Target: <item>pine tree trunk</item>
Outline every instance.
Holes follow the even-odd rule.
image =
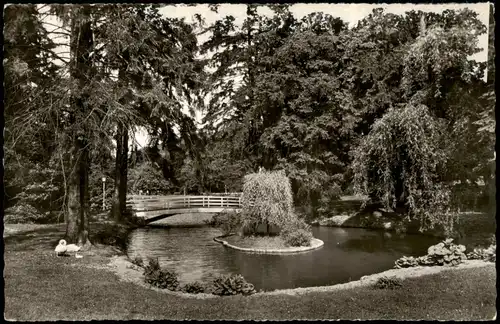
[[[88,96],[84,93],[74,93],[72,96],[72,104],[74,112],[72,118],[72,123],[75,127],[72,154],[72,171],[70,174],[68,189],[68,200],[66,236],[68,243],[76,243],[80,245],[86,245],[90,243],[88,238],[89,220],[89,206],[88,181],[89,159],[89,151],[88,138],[87,134],[88,130],[84,125],[79,125],[83,118],[88,112]],[[91,24],[88,18],[90,15],[90,6],[83,6],[83,10],[77,14],[82,15],[76,19],[76,13],[73,13],[72,32],[70,49],[72,57],[72,62],[70,72],[71,77],[75,80],[79,82],[80,89],[85,89],[90,77],[90,70],[91,64],[89,58],[89,54],[93,45],[92,41],[93,37],[92,33]]]
[[[79,172],[79,168],[74,168],[72,172],[70,173],[68,181],[67,202],[67,211],[65,214],[65,218],[67,226],[66,231],[65,239],[70,243],[76,243],[78,239],[79,221],[79,214],[80,206],[79,193],[80,189],[79,185],[80,179]],[[72,157],[71,165],[75,166],[79,164],[79,146],[77,141],[75,140]]]
[[[88,234],[89,222],[89,202],[88,185],[89,151],[82,133],[78,133],[74,141],[74,150],[72,163],[75,167],[69,178],[68,193],[68,209],[66,215],[67,224],[65,237],[68,243],[75,243],[81,245],[85,245],[89,244]]]
[[[79,206],[80,204],[80,218],[78,226],[78,237],[77,241],[79,245],[87,245],[89,242],[88,238],[89,218],[89,188],[88,184],[89,178],[88,174],[89,168],[89,151],[87,143],[83,141],[83,146],[79,165],[80,169],[79,175],[80,179]]]
[[[120,171],[121,162],[120,164],[122,153],[122,142],[121,144],[122,138],[121,134],[122,132],[122,126],[119,124],[117,128],[117,133],[115,138],[116,142],[115,170],[114,181],[114,187],[112,200],[111,213],[111,218],[118,222],[121,220],[119,206],[119,199],[120,177]]]
[[[126,213],[126,204],[127,186],[128,164],[128,145],[129,141],[128,134],[128,129],[124,127],[123,131],[122,142],[122,152],[121,165],[119,175],[120,175],[119,192],[119,209],[122,216]]]
[[[115,184],[112,202],[112,217],[116,222],[120,222],[123,220],[123,216],[126,210],[127,177],[128,169],[128,131],[124,125],[119,124],[116,139],[117,147],[115,165]]]

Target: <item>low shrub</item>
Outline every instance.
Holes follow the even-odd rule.
[[[227,235],[235,233],[239,231],[241,227],[242,222],[241,220],[241,216],[239,212],[234,211],[224,212],[224,211],[214,215],[210,221],[206,224],[222,229],[223,235]]]
[[[142,258],[140,256],[136,256],[135,258],[131,260],[132,263],[140,267],[143,267],[144,266],[144,262]]]
[[[159,264],[158,259],[149,259],[148,265],[144,269],[145,282],[162,289],[166,289],[170,290],[175,291],[179,289],[179,283],[177,274],[175,272],[162,269]]]
[[[466,256],[464,253],[466,249],[464,245],[457,245],[452,243],[454,239],[448,239],[444,241],[432,246],[428,250],[428,258],[430,262],[433,262],[433,264],[442,265],[457,265],[468,258]]]
[[[472,251],[467,254],[467,258],[473,260],[482,260],[490,262],[496,262],[496,244],[492,245],[485,249],[483,248],[476,248]]]
[[[282,233],[282,237],[286,245],[295,247],[304,246],[310,246],[312,237],[312,233],[303,229],[295,229],[297,230],[283,231]]]
[[[312,237],[311,226],[306,223],[303,219],[298,219],[284,227],[281,231],[280,234],[286,245],[291,246],[310,246],[311,241]]]
[[[205,292],[205,286],[201,283],[197,281],[189,283],[188,283],[183,286],[182,289],[183,292],[188,293],[194,294],[203,293]]]
[[[403,256],[399,259],[395,261],[395,267],[398,268],[406,268],[419,266],[421,262],[420,262],[419,258]]]
[[[148,261],[148,263],[145,268],[144,273],[145,275],[161,269],[158,259],[159,258],[149,258]]]
[[[250,295],[256,293],[253,285],[245,280],[243,276],[238,274],[239,275],[222,275],[215,278],[212,285],[211,290],[212,294],[223,296],[235,295],[239,294],[246,295]]]
[[[405,256],[395,261],[396,268],[403,268],[419,266],[432,266],[436,265],[443,266],[456,266],[468,258],[465,254],[465,246],[453,244],[453,239],[446,239],[446,240],[428,248],[428,252],[427,255],[415,258],[416,257],[407,257]]]
[[[397,289],[402,287],[402,281],[400,278],[394,277],[380,277],[374,285],[375,288],[380,289]]]

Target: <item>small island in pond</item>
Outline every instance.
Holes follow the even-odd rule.
[[[289,178],[281,171],[260,171],[245,176],[244,180],[241,211],[217,214],[212,221],[212,224],[222,229],[224,235],[214,239],[220,243],[231,248],[244,251],[260,253],[287,253],[302,252],[316,249],[324,245],[321,240],[313,238],[310,225],[296,215],[293,209],[293,197]]]
[[[274,237],[254,236],[247,237],[235,235],[230,235],[232,236],[220,237],[215,238],[215,241],[221,243],[225,246],[234,249],[246,252],[268,254],[287,254],[311,251],[319,248],[324,245],[324,241],[314,238],[312,238],[308,246],[300,246],[296,247],[287,245],[283,239],[279,236]]]

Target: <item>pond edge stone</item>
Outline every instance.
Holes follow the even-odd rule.
[[[221,239],[228,236],[219,236],[214,238],[214,241],[220,243],[226,247],[241,251],[252,253],[267,254],[290,254],[297,253],[306,252],[314,250],[321,248],[324,244],[322,240],[315,238],[311,239],[311,246],[291,247],[284,249],[268,249],[246,248],[240,247],[230,244],[226,241]]]

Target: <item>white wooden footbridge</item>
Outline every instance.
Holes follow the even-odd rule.
[[[143,218],[147,224],[177,214],[190,213],[206,213],[204,212],[215,213],[225,211],[233,211],[241,209],[241,194],[230,194],[232,195],[206,196],[159,196],[131,195],[127,197],[127,207],[135,212],[136,217]]]

